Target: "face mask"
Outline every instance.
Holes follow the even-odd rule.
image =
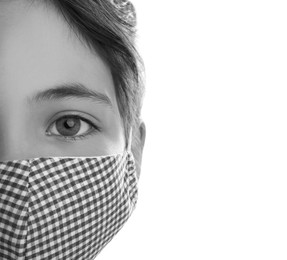
[[[20,160],[15,160],[0,162],[0,260],[8,260],[92,260],[114,236],[122,227],[129,217],[135,207],[137,199],[137,180],[134,157],[128,149],[123,154],[93,157],[43,157]]]

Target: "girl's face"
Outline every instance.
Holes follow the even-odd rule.
[[[40,4],[32,5],[27,1],[9,1],[0,1],[0,161],[50,156],[94,156],[119,153],[123,152],[125,144],[124,131],[117,104],[111,72],[109,68],[101,58],[86,47],[71,30],[63,18],[52,9]]]

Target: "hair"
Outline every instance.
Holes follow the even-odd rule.
[[[55,8],[65,19],[73,31],[92,51],[96,51],[107,63],[111,69],[115,90],[117,102],[124,128],[126,143],[126,147],[129,137],[130,129],[139,126],[144,90],[144,86],[142,78],[142,73],[144,70],[143,62],[135,46],[136,32],[136,15],[134,7],[128,0],[41,0],[45,3]],[[40,0],[35,0],[31,2],[38,2]]]

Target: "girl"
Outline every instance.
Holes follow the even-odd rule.
[[[129,1],[95,0],[0,0],[0,7],[0,187],[0,259],[93,259],[123,225],[132,211],[136,201],[136,183],[140,173],[141,158],[145,137],[145,125],[140,119],[143,91],[141,76],[142,62],[134,46],[136,20],[133,6]]]

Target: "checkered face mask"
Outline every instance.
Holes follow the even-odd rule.
[[[5,161],[0,162],[0,260],[88,260],[93,259],[121,228],[127,220],[134,209],[137,199],[137,180],[134,157],[130,151],[126,151],[122,154],[96,157],[42,157],[29,159]]]

